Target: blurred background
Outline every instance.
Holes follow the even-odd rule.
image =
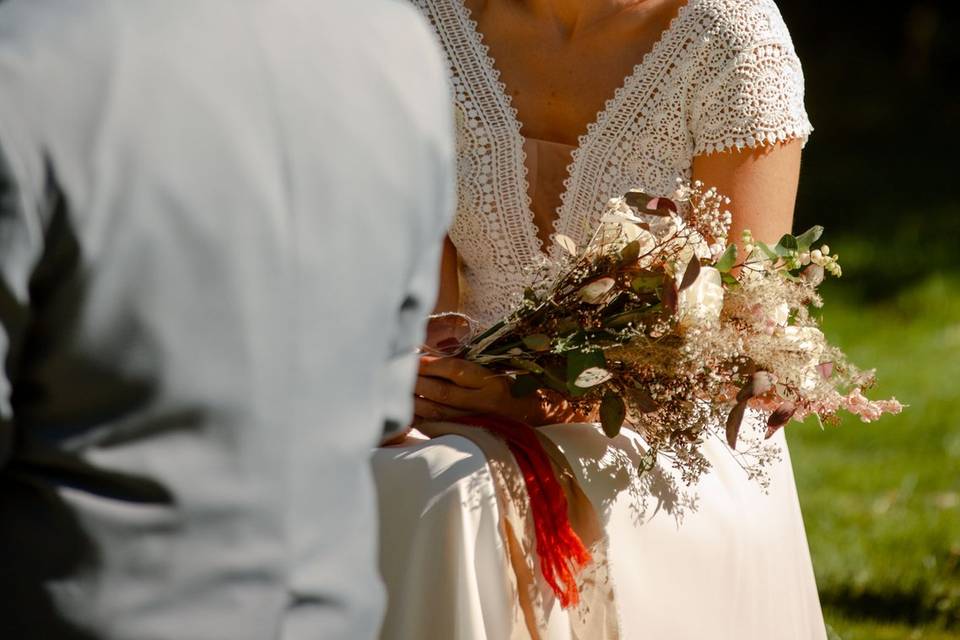
[[[824,239],[840,256],[845,276],[825,285],[825,330],[860,366],[878,368],[877,398],[892,395],[911,406],[903,414],[866,426],[853,418],[823,434],[813,422],[787,430],[825,616],[836,639],[863,640],[960,638],[960,173],[956,167],[960,149],[960,27],[955,3],[906,0],[898,3],[818,3],[778,0],[806,73],[808,111],[816,129],[805,152],[796,222],[798,232],[818,222],[828,228]]]

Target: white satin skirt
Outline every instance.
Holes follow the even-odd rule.
[[[605,526],[609,539],[609,561],[624,640],[824,640],[826,636],[789,455],[782,430],[774,437],[783,455],[770,471],[771,483],[767,494],[748,476],[720,439],[709,439],[704,450],[713,467],[694,488],[681,485],[665,461],[641,476],[635,470],[644,448],[640,436],[626,432],[611,442],[595,425],[555,425],[542,428],[566,455]],[[500,532],[496,496],[485,459],[476,445],[458,435],[426,440],[413,434],[403,444],[375,450],[372,460],[379,496],[380,532],[380,564],[388,595],[388,608],[381,634],[383,640],[502,640],[526,637],[513,614],[510,568]],[[549,614],[549,640],[568,640],[571,634],[566,612],[553,604]]]

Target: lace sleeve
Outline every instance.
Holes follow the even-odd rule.
[[[753,16],[739,15],[737,22],[709,42],[701,59],[700,72],[711,77],[692,93],[691,124],[696,155],[720,152],[734,147],[738,149],[776,143],[798,138],[805,143],[812,130],[804,105],[804,78],[800,62],[796,55],[788,32],[774,3],[747,1],[744,5],[752,5]],[[746,20],[759,15],[763,20]]]

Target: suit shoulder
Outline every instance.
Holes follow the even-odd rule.
[[[82,43],[87,47],[110,38],[115,29],[117,13],[112,2],[95,2],[87,0],[6,0],[0,3],[0,46],[7,50],[18,46],[26,52],[33,52],[33,49],[60,50]]]
[[[97,3],[85,0],[6,0],[0,3],[0,99],[0,141],[14,169],[22,188],[39,193],[43,180],[42,138],[50,128],[49,124],[85,109],[84,105],[97,90],[100,62],[109,52],[111,23],[107,2]]]
[[[116,48],[119,33],[117,18],[110,2],[95,2],[84,0],[7,0],[0,3],[0,81],[4,94],[20,98],[25,102],[38,104],[47,97],[47,93],[63,86],[71,89],[77,101],[99,84],[97,77]]]
[[[396,75],[396,80],[409,84],[409,93],[434,104],[448,105],[450,101],[447,78],[448,72],[445,58],[436,34],[425,17],[417,7],[405,0],[378,0],[376,4],[383,9],[372,14],[366,11],[364,29],[378,44],[380,63],[384,68],[392,70]]]

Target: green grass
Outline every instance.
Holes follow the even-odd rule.
[[[927,639],[960,638],[960,275],[930,274],[883,300],[865,300],[846,278],[825,288],[824,331],[861,367],[876,367],[880,384],[869,394],[877,398],[894,395],[910,407],[903,413],[868,425],[851,418],[823,432],[812,422],[790,427],[788,434],[818,585],[828,622],[841,640]]]
[[[960,632],[939,628],[916,626],[900,623],[887,623],[851,618],[846,614],[826,608],[825,615],[831,623],[831,630],[833,634],[829,639],[854,640],[956,640],[960,636]]]

